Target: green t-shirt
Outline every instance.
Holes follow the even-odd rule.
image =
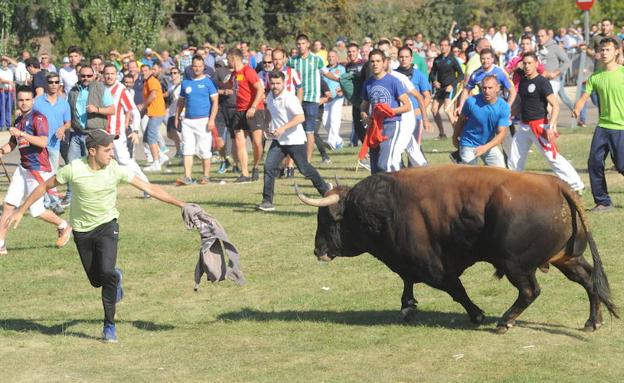
[[[120,165],[114,160],[107,166],[94,172],[88,165],[87,157],[75,160],[60,169],[55,176],[60,184],[70,184],[72,188],[72,195],[70,219],[73,230],[80,232],[89,232],[101,225],[119,217],[119,213],[116,208],[117,186],[121,181],[130,183],[135,175],[129,168]]]
[[[428,69],[427,64],[425,58],[415,51],[413,54],[413,63],[423,74],[427,75],[428,73]]]
[[[624,130],[624,66],[619,65],[617,69],[612,71],[600,70],[591,75],[586,84],[585,93],[591,94],[592,91],[596,91],[599,97],[600,105],[599,126],[607,129]]]

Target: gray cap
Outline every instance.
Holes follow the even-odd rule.
[[[93,129],[86,131],[86,137],[85,142],[87,148],[94,148],[98,146],[106,146],[113,142],[116,136],[108,133],[102,129]]]

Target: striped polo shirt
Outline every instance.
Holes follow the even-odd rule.
[[[313,102],[317,103],[320,101],[321,91],[321,73],[327,71],[323,63],[322,58],[311,53],[309,53],[306,58],[299,56],[294,57],[289,60],[288,66],[296,70],[301,78],[303,90],[303,102]]]
[[[129,93],[123,84],[117,82],[109,88],[114,101],[114,114],[108,116],[108,124],[106,129],[109,134],[113,134],[117,136],[124,134],[125,136],[126,122],[126,113],[132,110],[134,106]]]

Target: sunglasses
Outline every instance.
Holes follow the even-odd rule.
[[[173,74],[180,74],[180,72],[178,71],[172,71],[170,72],[173,76]]]
[[[270,61],[263,61],[262,64],[271,64],[274,62]]]
[[[89,75],[82,75],[81,73],[80,77],[83,78],[92,78],[94,75],[93,74]]]
[[[56,81],[47,81],[48,84],[60,84],[60,81],[58,80]]]

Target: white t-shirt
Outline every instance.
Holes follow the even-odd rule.
[[[270,91],[266,104],[271,116],[271,122],[270,131],[273,132],[291,120],[297,115],[304,115],[303,109],[299,100],[295,94],[285,90],[283,90],[281,94],[276,97]],[[276,139],[280,145],[300,145],[306,143],[306,135],[301,124],[298,125],[285,131],[283,134]]]
[[[77,73],[74,68],[68,67],[62,67],[59,72],[60,79],[64,89],[65,94],[68,94],[69,92],[78,81]]]
[[[11,69],[7,67],[7,69],[4,69],[0,68],[0,79],[8,81],[14,81],[14,77],[13,72]],[[0,83],[0,89],[8,89],[12,88],[12,85],[5,83]]]
[[[415,88],[413,84],[409,78],[405,75],[394,70],[393,71],[389,73],[399,80],[403,85],[406,89],[409,97],[411,93]],[[414,110],[414,106],[412,104],[411,106],[411,110]],[[410,103],[411,105],[411,100]]]
[[[26,68],[25,64],[22,62],[18,62],[17,66],[16,66],[14,74],[15,76],[15,81],[20,84],[22,84],[26,82],[31,77],[29,73]]]
[[[169,89],[170,99],[170,103],[167,112],[167,118],[174,117],[176,113],[178,101],[180,95],[181,87],[181,83],[175,85],[172,84]]]

